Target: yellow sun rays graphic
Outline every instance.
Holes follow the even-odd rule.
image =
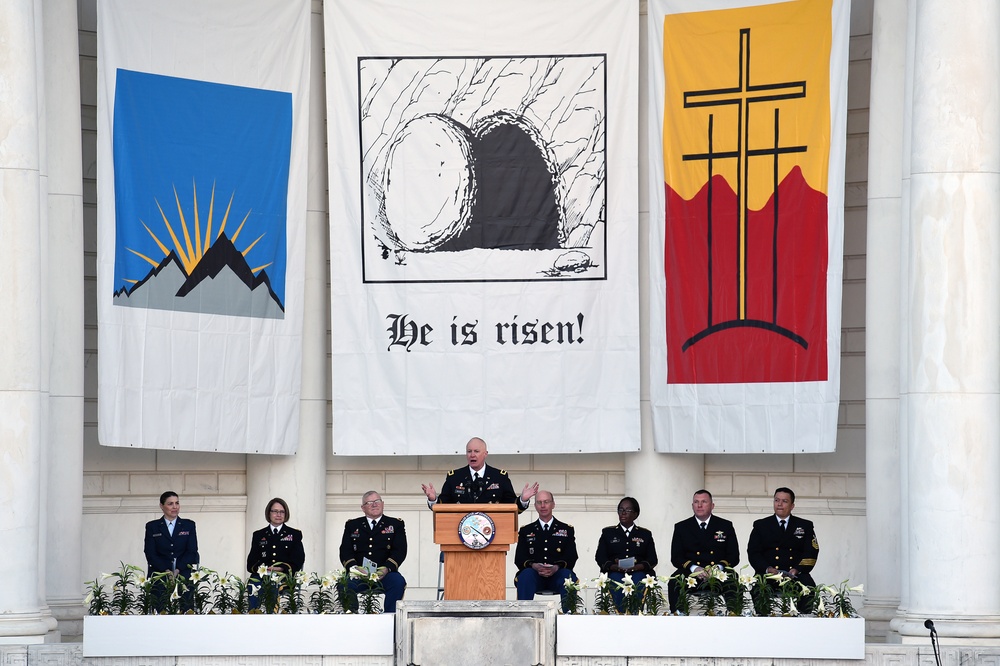
[[[210,248],[213,242],[224,235],[236,192],[232,193],[215,236],[212,235],[215,212],[215,183],[213,183],[204,235],[202,231],[196,184],[192,182],[193,190],[193,230],[190,226],[175,185],[173,189],[181,238],[158,200],[154,200],[159,211],[167,234],[170,240],[170,245],[164,243],[144,220],[139,219],[141,224],[156,244],[162,254],[159,260],[126,246],[128,251],[144,260],[156,269],[171,250],[171,245],[185,274],[189,277]],[[245,214],[230,240],[235,247],[239,236],[252,212],[251,208]],[[244,258],[265,235],[263,233],[240,251]],[[250,269],[254,275],[272,265],[273,261]],[[125,278],[126,283],[137,284],[139,280]]]

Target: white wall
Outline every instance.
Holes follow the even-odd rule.
[[[817,455],[705,455],[705,486],[715,494],[718,513],[734,520],[744,552],[752,521],[770,511],[770,493],[779,485],[791,486],[798,493],[797,513],[816,521],[821,550],[815,578],[823,582],[865,581],[864,320],[868,98],[873,0],[853,0],[849,96],[841,403],[837,453]],[[242,455],[160,452],[99,447],[96,438],[96,303],[95,299],[96,217],[96,0],[79,0],[84,168],[86,305],[86,374],[83,571],[89,577],[117,567],[120,560],[144,565],[141,548],[143,522],[158,516],[157,495],[168,487],[181,494],[183,515],[198,521],[203,563],[217,570],[243,571],[247,546],[243,540],[246,527],[262,524],[261,507],[246,507],[246,457]],[[412,598],[432,598],[437,580],[438,552],[431,540],[431,515],[423,501],[420,482],[440,483],[446,470],[463,462],[449,457],[351,458],[327,455],[326,563],[307,562],[308,570],[334,569],[344,520],[359,514],[360,495],[369,488],[382,492],[389,513],[405,519],[409,533],[410,554],[402,568]],[[556,494],[558,516],[576,526],[581,560],[576,572],[583,577],[597,576],[593,554],[601,527],[616,522],[614,509],[625,488],[625,454],[493,456],[490,463],[510,470],[515,486],[534,479]],[[687,503],[680,506],[643,506],[643,518],[655,516],[665,526],[690,514]],[[669,574],[669,531],[655,533],[662,562],[659,573]],[[648,220],[645,184],[639,211]],[[640,83],[640,108],[645,110],[645,87]],[[535,518],[530,510],[521,516],[522,523]],[[645,237],[640,239],[640,254],[648,251]],[[640,183],[645,183],[645,165],[640,165]],[[321,1],[314,0],[313,12],[321,12]],[[328,356],[311,362],[329,363]]]

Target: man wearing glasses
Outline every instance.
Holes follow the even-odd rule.
[[[535,494],[535,508],[539,519],[520,528],[515,555],[515,564],[519,570],[515,578],[518,600],[532,600],[538,591],[559,592],[564,602],[566,595],[565,583],[567,579],[577,580],[573,570],[578,558],[575,540],[575,531],[573,526],[558,520],[552,515],[556,504],[550,491],[540,490]]]
[[[369,588],[364,576],[375,573],[385,594],[384,613],[395,613],[397,601],[405,594],[406,581],[397,569],[406,558],[407,546],[404,521],[383,515],[384,503],[378,492],[372,490],[363,494],[361,506],[364,516],[346,522],[340,549],[340,559],[345,569],[354,571],[361,576],[352,579],[349,587],[355,594]],[[356,607],[347,610],[357,611]]]

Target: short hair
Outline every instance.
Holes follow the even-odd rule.
[[[276,503],[281,505],[285,512],[285,516],[284,520],[288,521],[290,517],[290,511],[286,502],[281,497],[275,497],[268,502],[265,509],[265,520],[270,524],[270,511],[274,504]]]
[[[790,497],[792,505],[795,503],[795,493],[790,488],[784,487],[779,487],[774,491],[774,495],[778,494],[779,492],[788,494]]]
[[[698,489],[693,495],[693,497],[702,494],[708,495],[710,499],[710,501],[714,501],[713,497],[711,492],[706,489]]]
[[[628,496],[622,498],[619,502],[617,506],[620,507],[622,503],[626,501],[630,501],[633,505],[635,509],[635,516],[638,517],[640,513],[640,507],[638,502],[635,498]]]
[[[171,497],[179,497],[176,492],[172,491],[167,491],[162,493],[159,500],[159,504],[162,505]]]
[[[362,495],[362,503],[367,502],[367,498],[374,494],[380,494],[378,491],[374,490],[369,490]]]

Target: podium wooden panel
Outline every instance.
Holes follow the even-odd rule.
[[[434,504],[434,542],[439,544],[444,555],[444,599],[449,600],[502,600],[506,598],[506,558],[510,545],[517,542],[517,527],[518,506],[514,504],[442,504]],[[490,516],[495,525],[495,537],[490,545],[480,550],[474,550],[463,544],[460,538],[458,526],[462,518],[470,512],[481,512]]]

